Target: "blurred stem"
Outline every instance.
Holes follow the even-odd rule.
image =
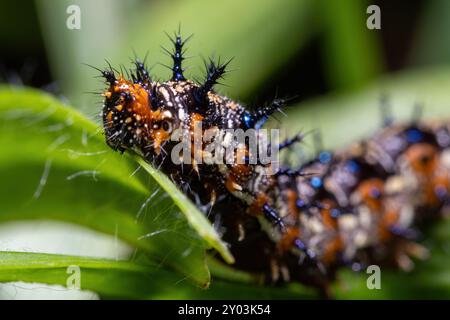
[[[376,77],[383,69],[383,64],[381,51],[378,32],[380,31],[367,29],[366,24],[367,15],[366,10],[368,5],[365,0],[361,1],[357,0],[345,0],[339,1],[319,0],[317,3],[319,11],[317,15],[323,19],[324,35],[323,44],[323,56],[326,76],[331,87],[339,90],[344,89],[352,89],[363,84]]]

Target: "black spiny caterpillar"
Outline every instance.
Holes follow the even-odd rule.
[[[388,125],[370,139],[341,152],[320,152],[316,158],[298,168],[281,168],[277,171],[269,164],[250,164],[248,160],[249,152],[245,144],[234,154],[235,158],[244,158],[243,162],[223,165],[196,163],[194,155],[189,163],[177,164],[169,157],[176,143],[170,138],[177,129],[186,129],[189,135],[201,121],[202,130],[255,129],[257,135],[267,118],[284,104],[284,100],[277,100],[265,107],[251,112],[238,103],[214,92],[213,87],[224,74],[228,63],[221,64],[210,61],[203,84],[185,79],[182,66],[184,43],[178,33],[173,40],[175,51],[170,53],[173,60],[172,77],[168,82],[153,82],[144,64],[136,59],[134,72],[129,80],[111,69],[101,72],[109,86],[104,93],[103,123],[107,144],[116,151],[132,150],[167,174],[204,212],[213,206],[213,218],[219,216],[225,231],[224,237],[236,258],[236,267],[252,271],[264,271],[272,282],[297,280],[326,290],[338,267],[349,266],[357,270],[371,264],[396,265],[406,270],[412,267],[410,256],[424,258],[428,251],[414,241],[417,237],[416,227],[448,210],[450,185],[450,123],[425,124],[418,121],[403,125]],[[278,149],[282,150],[302,140],[304,135],[300,134],[279,144]]]

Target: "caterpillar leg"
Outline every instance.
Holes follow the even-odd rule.
[[[274,257],[270,260],[270,267],[271,279],[272,283],[276,283],[280,281],[287,282],[291,281],[290,280],[290,276],[289,269],[285,263]]]
[[[412,241],[404,241],[397,246],[395,251],[393,255],[394,257],[394,263],[402,270],[406,272],[410,271],[414,268],[415,264],[413,258],[421,260],[424,260],[429,257],[429,250],[425,247],[419,244]]]

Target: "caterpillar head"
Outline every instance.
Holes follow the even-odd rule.
[[[115,150],[125,151],[127,149],[131,149],[148,139],[149,125],[153,116],[152,112],[149,106],[149,95],[147,90],[140,84],[129,81],[120,76],[117,80],[113,75],[109,87],[103,94],[105,98],[103,112],[102,111],[103,123],[107,144]]]
[[[172,101],[168,101],[163,95],[164,91],[158,83],[133,81],[128,80],[121,76],[116,79],[114,75],[107,73],[105,77],[110,84],[109,88],[103,93],[105,100],[102,114],[103,118],[103,125],[107,143],[112,148],[119,151],[132,150],[159,155],[162,147],[169,140],[174,129],[180,126],[180,121],[176,115],[181,114],[176,108],[180,108],[180,104],[176,104]]]

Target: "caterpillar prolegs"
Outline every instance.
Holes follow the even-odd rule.
[[[211,59],[206,67],[205,81],[199,83],[186,79],[182,65],[185,41],[177,33],[173,39],[174,51],[169,53],[173,60],[172,78],[164,82],[153,81],[143,61],[136,59],[129,79],[110,68],[101,72],[108,86],[104,93],[103,124],[107,144],[115,150],[135,152],[169,176],[204,212],[212,210],[211,218],[217,222],[237,261],[235,267],[253,271],[264,271],[272,282],[294,280],[324,288],[333,280],[337,269],[347,266],[357,271],[371,264],[392,265],[408,271],[414,265],[410,257],[425,258],[428,250],[416,243],[419,227],[426,221],[445,214],[450,204],[450,123],[423,123],[417,120],[407,124],[389,124],[369,139],[355,144],[344,150],[335,152],[322,151],[312,160],[296,168],[285,167],[275,168],[275,164],[249,161],[253,154],[249,147],[249,142],[237,143],[226,135],[229,130],[251,130],[259,142],[265,121],[285,104],[284,99],[276,100],[262,108],[252,111],[227,97],[217,94],[213,87],[223,75],[229,62],[217,63]],[[191,146],[197,143],[194,132],[199,128],[202,135],[209,134],[213,137],[210,144],[200,143],[200,149],[191,149],[186,161],[174,161],[173,153],[178,144],[173,135],[179,134]],[[217,154],[207,148],[224,131],[224,138],[220,143],[235,147],[225,163],[206,161]],[[278,152],[302,141],[303,134],[298,135],[269,148]],[[197,153],[201,154],[203,162],[198,162]]]

